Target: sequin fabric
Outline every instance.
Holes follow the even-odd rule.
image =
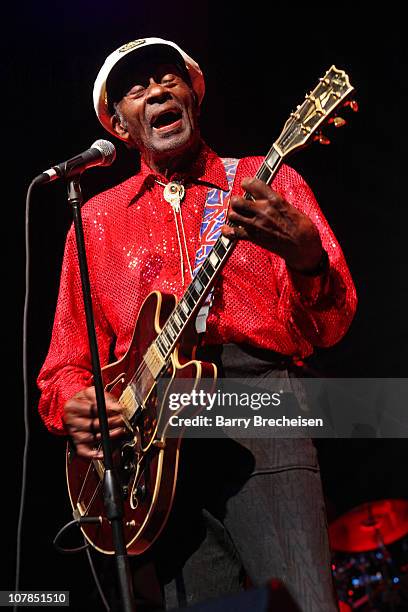
[[[330,261],[330,269],[318,277],[309,277],[289,271],[281,258],[249,242],[239,242],[226,265],[214,290],[214,302],[208,317],[204,344],[247,343],[289,355],[306,356],[311,354],[314,346],[329,346],[338,341],[349,327],[356,308],[356,295],[352,280],[340,247],[320,210],[312,192],[301,176],[288,166],[282,165],[271,187],[311,218],[318,228]],[[113,188],[94,197],[85,204],[82,210],[97,335],[101,364],[106,365],[112,358],[119,359],[126,353],[132,337],[138,312],[144,299],[153,290],[175,293],[180,298],[184,291],[181,280],[180,255],[172,210],[163,197],[163,188],[154,179],[167,182],[164,177],[154,175],[142,161],[140,173]],[[56,433],[65,433],[62,417],[64,403],[74,394],[91,382],[91,367],[74,235],[72,227],[67,236],[58,300],[49,351],[38,378],[41,394],[39,411],[48,429]],[[185,181],[186,195],[181,205],[190,261],[192,266],[199,243],[199,234],[207,191],[210,186],[228,190],[225,168],[216,154],[203,144],[199,157],[186,175],[169,177]],[[250,157],[240,160],[232,194],[243,192],[239,185],[244,177],[254,176],[263,158]],[[190,275],[185,265],[185,285],[189,283]]]

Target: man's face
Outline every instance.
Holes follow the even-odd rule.
[[[199,141],[198,116],[198,105],[193,91],[188,83],[184,80],[182,71],[173,63],[156,63],[149,61],[140,66],[131,67],[123,84],[125,93],[116,108],[119,119],[115,117],[111,120],[114,128],[120,136],[138,148],[146,160],[153,159],[156,163],[167,158],[182,155]]]

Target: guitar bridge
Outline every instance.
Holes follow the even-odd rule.
[[[77,506],[73,511],[73,516],[74,520],[78,521],[85,515],[86,511],[86,509],[83,503],[81,502],[77,502]]]

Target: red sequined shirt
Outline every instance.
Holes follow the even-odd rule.
[[[329,270],[316,278],[288,271],[282,258],[249,242],[240,241],[229,259],[216,286],[213,305],[208,316],[205,344],[247,343],[288,355],[306,356],[311,354],[314,346],[329,346],[338,341],[349,327],[356,308],[356,295],[352,280],[340,247],[320,210],[312,192],[301,176],[288,166],[282,165],[272,184],[273,189],[311,218],[317,227],[330,262]],[[163,188],[154,179],[167,182],[163,177],[153,175],[149,167],[142,162],[140,173],[111,189],[94,197],[84,205],[82,211],[101,365],[107,365],[112,349],[117,360],[128,350],[140,306],[148,294],[155,289],[181,296],[191,280],[184,257],[185,287],[182,286],[180,251],[172,209],[163,197]],[[79,390],[91,383],[91,367],[74,235],[72,227],[67,238],[57,307],[49,351],[38,378],[38,384],[41,392],[39,411],[48,429],[56,433],[64,433],[62,417],[64,403]],[[223,164],[216,154],[204,144],[200,155],[188,174],[183,176],[186,187],[186,194],[181,206],[189,259],[193,268],[207,191],[211,185],[227,191],[228,185]],[[240,183],[244,177],[254,176],[262,161],[260,157],[240,159],[232,193],[242,193]]]

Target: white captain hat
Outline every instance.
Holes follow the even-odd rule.
[[[112,128],[110,120],[113,114],[112,100],[110,98],[109,78],[113,75],[113,71],[124,58],[132,54],[132,58],[146,48],[150,47],[150,51],[154,51],[154,46],[156,46],[158,52],[164,52],[178,60],[187,71],[193,89],[197,95],[198,103],[201,104],[205,91],[205,84],[202,72],[198,64],[175,43],[170,41],[155,37],[150,37],[129,42],[123,45],[114,51],[107,57],[96,78],[93,91],[93,99],[95,111],[99,120],[108,132],[118,136]]]

